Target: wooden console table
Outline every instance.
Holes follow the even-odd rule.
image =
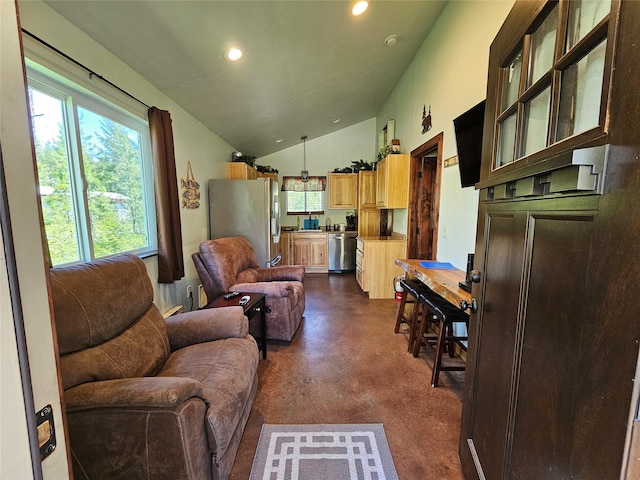
[[[471,302],[471,294],[459,287],[458,283],[465,281],[465,272],[457,269],[449,269],[425,268],[419,264],[424,260],[410,259],[398,259],[394,262],[402,268],[410,276],[416,278],[451,303],[459,307],[461,301]]]

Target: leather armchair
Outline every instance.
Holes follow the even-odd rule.
[[[200,243],[198,252],[191,255],[209,302],[229,291],[262,293],[266,294],[267,316],[267,339],[291,341],[301,321],[305,307],[305,298],[304,283],[305,267],[301,265],[281,266],[262,268],[258,265],[256,254],[248,240],[241,236],[237,236],[205,241]]]
[[[75,478],[92,479],[228,479],[257,390],[258,349],[255,340],[248,333],[248,323],[241,306],[184,313],[164,319],[153,303],[153,290],[144,263],[137,257],[125,254],[80,265],[54,268],[50,270],[51,289],[72,460]]]

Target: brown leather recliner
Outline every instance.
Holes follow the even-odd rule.
[[[240,236],[204,241],[199,244],[199,251],[191,255],[209,302],[229,291],[253,292],[266,294],[267,316],[267,339],[291,341],[301,321],[305,307],[305,298],[304,283],[305,267],[301,265],[293,265],[264,268],[259,267],[255,252],[247,239]]]
[[[255,341],[248,333],[248,323],[240,306],[191,312],[172,316],[165,320],[153,303],[153,290],[144,263],[133,255],[126,254],[85,264],[50,269],[51,287],[74,475],[78,479],[228,479],[257,390],[258,349]]]

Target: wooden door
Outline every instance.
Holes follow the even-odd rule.
[[[408,234],[408,257],[418,259],[436,259],[437,252],[438,220],[441,168],[441,157],[443,134],[441,133],[416,149],[411,153],[409,210],[408,215],[409,219]]]
[[[565,23],[581,9],[579,2],[517,2],[491,47],[486,111],[475,262],[481,278],[471,289],[479,308],[470,318],[470,333],[459,453],[465,479],[625,479],[627,442],[639,405],[633,395],[640,338],[640,321],[635,311],[637,279],[640,275],[640,254],[637,247],[640,236],[640,216],[634,214],[640,189],[640,115],[640,58],[637,53],[637,26],[640,22],[640,2],[591,3],[606,10],[584,18],[578,47],[567,48],[562,44],[576,25]],[[549,106],[544,148],[528,153],[527,117],[531,99],[541,92],[555,92]],[[535,30],[558,27],[556,44],[547,45],[556,57],[542,77],[529,83],[530,63],[542,59],[525,49],[536,44]],[[581,88],[593,88],[590,94],[563,104],[562,96],[578,95],[574,84],[563,90],[562,80],[599,54],[600,68]],[[584,106],[590,106],[591,126],[566,137],[564,129]],[[504,95],[505,82],[512,82],[514,96]],[[495,137],[496,131],[512,137],[509,141]],[[613,58],[625,71],[614,69]],[[600,101],[600,108],[594,108],[593,100]]]

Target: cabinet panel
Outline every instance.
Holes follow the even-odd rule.
[[[227,179],[253,180],[258,178],[258,173],[256,169],[243,162],[227,162],[226,167]]]
[[[280,265],[292,265],[294,261],[291,242],[292,236],[290,233],[282,232],[280,236],[280,241],[278,247],[279,247],[279,251],[282,256],[281,260]]]
[[[508,429],[507,416],[512,385],[511,381],[517,324],[520,284],[526,228],[526,217],[510,212],[488,212],[485,216],[485,256],[492,260],[484,266],[483,275],[485,281],[483,303],[479,307],[482,313],[478,317],[479,338],[484,339],[478,349],[475,381],[476,387],[474,424],[471,438],[486,479],[502,479],[503,457]]]
[[[328,273],[328,252],[327,235],[323,233],[305,234],[297,234],[293,233],[293,251],[295,264],[300,265],[305,265],[307,273]]]
[[[594,472],[581,471],[589,454],[581,448],[577,426],[588,417],[589,411],[574,408],[575,401],[580,402],[578,385],[583,377],[582,365],[579,361],[581,354],[584,331],[590,322],[599,320],[585,314],[584,309],[591,301],[587,294],[590,254],[595,223],[593,214],[577,215],[558,215],[532,215],[529,224],[529,233],[526,251],[530,257],[529,268],[525,275],[528,294],[523,311],[521,340],[522,348],[519,368],[520,380],[515,400],[517,407],[513,427],[510,475],[514,478],[594,478]],[[611,478],[610,473],[600,472],[597,478]]]
[[[360,209],[358,213],[358,236],[378,236],[380,233],[380,214],[379,210],[374,208],[375,209]]]
[[[376,171],[360,171],[358,174],[358,195],[359,199],[358,204],[359,208],[376,208]]]
[[[337,209],[357,208],[357,182],[358,178],[357,174],[341,174],[329,173],[329,208]]]
[[[379,208],[408,208],[409,198],[410,159],[408,154],[393,154],[386,157],[378,163],[377,167],[376,188],[376,206]]]

